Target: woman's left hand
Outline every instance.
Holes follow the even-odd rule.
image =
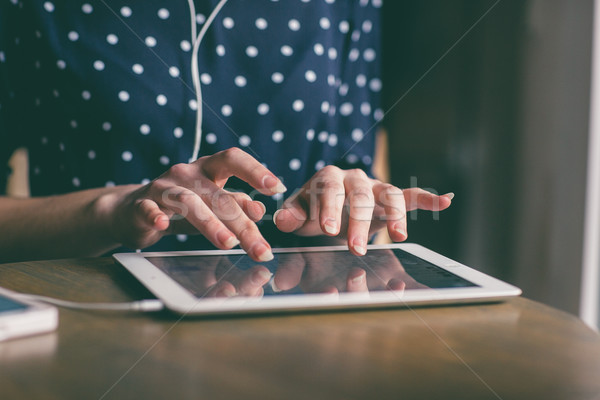
[[[277,227],[284,232],[293,232],[302,236],[326,235],[346,239],[351,252],[357,255],[365,255],[369,236],[385,227],[393,241],[403,241],[407,239],[406,212],[417,209],[439,211],[450,207],[453,194],[437,195],[419,188],[406,189],[402,190],[390,184],[369,178],[365,172],[359,169],[343,170],[334,166],[326,166],[315,174],[300,190],[285,201],[282,208],[275,213],[273,219]]]

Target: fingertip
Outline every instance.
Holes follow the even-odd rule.
[[[151,224],[154,229],[160,231],[164,231],[168,229],[170,222],[168,216],[161,212],[156,214],[152,220],[152,224]]]
[[[287,233],[292,232],[298,229],[301,224],[293,215],[291,212],[285,209],[279,209],[274,213],[273,218],[274,223],[279,230]]]

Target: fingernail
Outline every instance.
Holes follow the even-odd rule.
[[[325,232],[333,235],[337,234],[337,225],[334,220],[328,220],[328,221],[324,223],[324,228]]]
[[[361,255],[365,255],[367,251],[365,247],[360,245],[354,245],[354,248],[355,252]]]
[[[225,295],[227,297],[232,297],[236,296],[236,292],[230,289],[223,289],[221,293]]]
[[[266,207],[263,203],[259,201],[255,201],[255,203],[256,203],[260,206],[262,210],[262,214],[264,215],[266,211]]]
[[[361,274],[362,275],[360,275],[356,277],[351,280],[354,284],[362,283],[364,279],[365,276]]]
[[[442,195],[450,199],[451,201],[455,196],[456,195],[452,192],[450,192],[444,195]]]
[[[273,222],[276,223],[276,219],[278,215],[282,210],[283,209],[278,209],[273,215]]]
[[[273,291],[273,292],[278,293],[282,291],[276,284],[274,279],[272,279],[270,285],[271,283],[271,287]]]
[[[272,176],[268,175],[263,178],[263,185],[275,193],[283,193],[288,190],[287,189],[280,180]]]
[[[240,243],[238,239],[234,236],[229,233],[224,231],[221,231],[217,233],[217,238],[225,247],[230,248],[234,247]]]
[[[407,233],[403,226],[395,226],[394,229],[395,231],[405,237],[407,237]]]
[[[257,245],[255,251],[256,259],[259,261],[271,261],[274,257],[270,249],[266,246],[262,244],[258,244],[260,245]]]

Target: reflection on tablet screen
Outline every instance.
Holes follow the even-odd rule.
[[[399,249],[373,249],[366,256],[358,257],[346,251],[339,251],[275,253],[275,257],[272,261],[259,263],[254,261],[245,254],[206,256],[186,256],[146,257],[149,261],[197,297],[231,296],[238,295],[252,296],[263,295],[318,293],[332,293],[392,290],[409,290],[427,288],[453,288],[478,286],[470,282],[418,257]],[[263,276],[263,280],[257,283],[255,278]],[[273,274],[267,285],[263,283]]]

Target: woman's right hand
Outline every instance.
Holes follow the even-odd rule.
[[[272,195],[285,192],[286,188],[276,176],[249,154],[238,148],[231,148],[203,158],[189,164],[177,164],[148,184],[121,187],[100,197],[96,203],[96,210],[105,222],[110,235],[117,243],[133,248],[145,248],[155,243],[166,234],[191,233],[201,233],[219,249],[229,249],[239,244],[255,261],[267,261],[273,258],[270,245],[262,236],[255,222],[263,217],[265,208],[263,204],[250,198],[247,194],[230,191],[223,189],[229,177],[236,176],[263,194]]]

